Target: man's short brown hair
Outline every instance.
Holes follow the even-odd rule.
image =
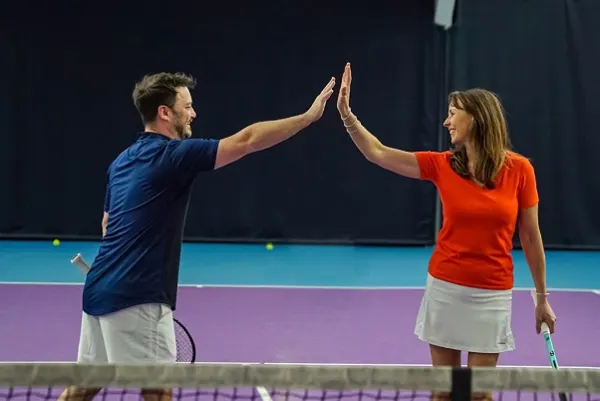
[[[186,87],[192,90],[196,84],[195,78],[190,75],[183,73],[170,73],[162,72],[144,76],[140,81],[136,83],[132,96],[136,108],[141,117],[144,124],[155,121],[157,115],[158,107],[162,105],[173,107],[175,103],[177,94],[177,89],[181,87]]]

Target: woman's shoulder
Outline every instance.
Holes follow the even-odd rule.
[[[510,170],[515,174],[519,175],[530,176],[534,174],[534,168],[532,163],[529,158],[517,152],[513,151],[509,151],[507,154],[506,167]]]
[[[516,165],[520,167],[527,165],[531,165],[530,159],[522,154],[511,150],[512,151],[507,151],[507,162],[509,163],[513,163]]]

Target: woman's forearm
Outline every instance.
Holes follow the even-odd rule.
[[[546,265],[545,254],[541,235],[537,229],[535,233],[530,233],[520,232],[520,240],[524,255],[529,267],[538,297],[538,301],[542,301],[546,299],[547,292],[546,281]]]
[[[351,113],[350,115],[343,120],[345,127],[352,140],[363,155],[369,160],[374,160],[376,153],[382,149],[383,147],[382,143],[362,125],[355,115]]]

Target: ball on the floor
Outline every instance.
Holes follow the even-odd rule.
[[[55,246],[59,246],[60,245],[60,241],[57,239],[56,238],[53,242],[54,247]]]
[[[269,242],[269,243],[266,244],[266,249],[268,250],[272,250],[273,248],[273,244]]]

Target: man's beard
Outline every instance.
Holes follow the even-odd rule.
[[[175,130],[179,138],[183,139],[187,139],[191,137],[192,136],[191,127],[189,124],[183,124],[177,123],[175,126]]]

